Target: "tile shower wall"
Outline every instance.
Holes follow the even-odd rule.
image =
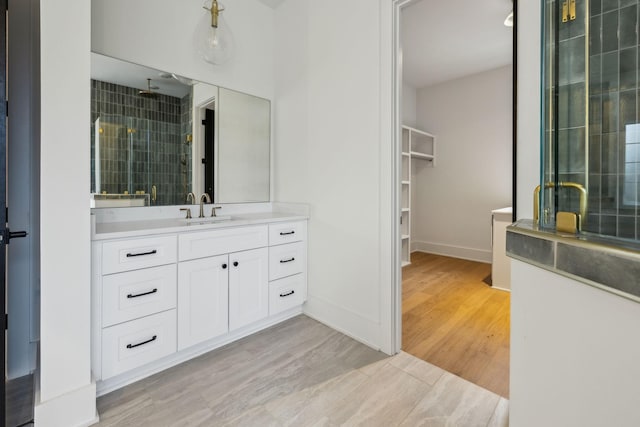
[[[604,234],[636,239],[640,238],[638,202],[638,170],[640,139],[637,127],[638,117],[638,50],[640,42],[638,31],[638,17],[639,9],[637,0],[590,0],[589,30],[589,165],[588,169],[589,213],[586,226],[587,230]]]
[[[154,184],[157,188],[157,200],[151,204],[168,205],[184,203],[191,184],[191,146],[189,139],[191,124],[191,98],[190,93],[181,99],[160,94],[153,98],[140,97],[137,89],[100,81],[91,80],[92,95],[91,104],[92,135],[95,135],[95,121],[100,116],[100,142],[101,192],[118,193],[142,191],[149,195]],[[91,162],[92,174],[91,189],[95,192],[95,144],[92,136]]]
[[[578,183],[587,186],[586,154],[586,125],[585,98],[586,94],[585,51],[586,35],[585,18],[585,0],[578,0],[576,4],[576,15],[581,18],[558,24],[558,56],[551,61],[557,61],[558,73],[557,87],[558,91],[557,106],[557,112],[552,121],[556,119],[555,128],[550,137],[557,137],[557,152],[549,151],[554,155],[548,160],[553,162],[557,158],[557,171],[559,181]],[[579,212],[580,194],[573,188],[561,188],[557,190],[558,200],[558,210]],[[562,9],[562,2],[553,2],[558,11]],[[554,194],[552,190],[545,193],[549,198]],[[554,171],[555,167],[547,167],[546,171]],[[547,179],[553,181],[550,175]]]

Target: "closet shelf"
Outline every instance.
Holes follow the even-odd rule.
[[[401,254],[402,266],[410,265],[411,241],[411,224],[412,220],[411,205],[411,191],[413,187],[412,179],[412,165],[414,161],[416,166],[421,169],[424,165],[423,160],[427,162],[427,166],[436,167],[436,137],[427,132],[407,126],[402,126],[401,155],[401,214],[400,218],[401,232]]]
[[[421,159],[426,160],[433,161],[435,157],[433,154],[429,154],[411,151],[411,157],[417,159]]]

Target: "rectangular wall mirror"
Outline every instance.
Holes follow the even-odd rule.
[[[166,71],[157,70],[98,54],[92,53],[91,78],[91,207],[165,206],[186,204],[188,192],[194,192],[197,197],[206,192],[211,196],[214,203],[268,202],[270,197],[270,101],[265,99],[200,82]]]

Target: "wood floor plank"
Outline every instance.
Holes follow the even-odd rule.
[[[403,268],[403,332],[402,347],[404,351],[498,394],[508,398],[509,366],[510,293],[489,287],[483,280],[490,274],[490,265],[476,262],[417,252],[412,254],[412,264]]]

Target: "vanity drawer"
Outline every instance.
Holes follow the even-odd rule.
[[[102,380],[106,379],[156,360],[173,353],[176,351],[176,310],[170,310],[164,312],[107,328],[102,331]]]
[[[168,236],[154,237],[108,242],[103,244],[102,271],[103,274],[108,274],[174,263],[177,261],[177,252],[176,235],[170,235]]]
[[[268,246],[268,229],[266,225],[259,226],[241,227],[200,232],[184,233],[179,236],[179,257],[180,261],[206,257],[264,247]]]
[[[269,245],[277,245],[306,240],[306,221],[298,221],[292,222],[275,223],[269,224]]]
[[[104,276],[102,283],[102,326],[106,327],[170,309],[176,307],[177,290],[176,286],[177,278],[177,268],[175,264],[127,272]]]
[[[284,278],[269,283],[269,315],[273,315],[294,307],[303,304],[305,297],[306,282],[304,274],[298,274]]]
[[[276,246],[269,247],[269,281],[274,280],[300,273],[304,271],[306,265],[305,242],[298,242]]]

